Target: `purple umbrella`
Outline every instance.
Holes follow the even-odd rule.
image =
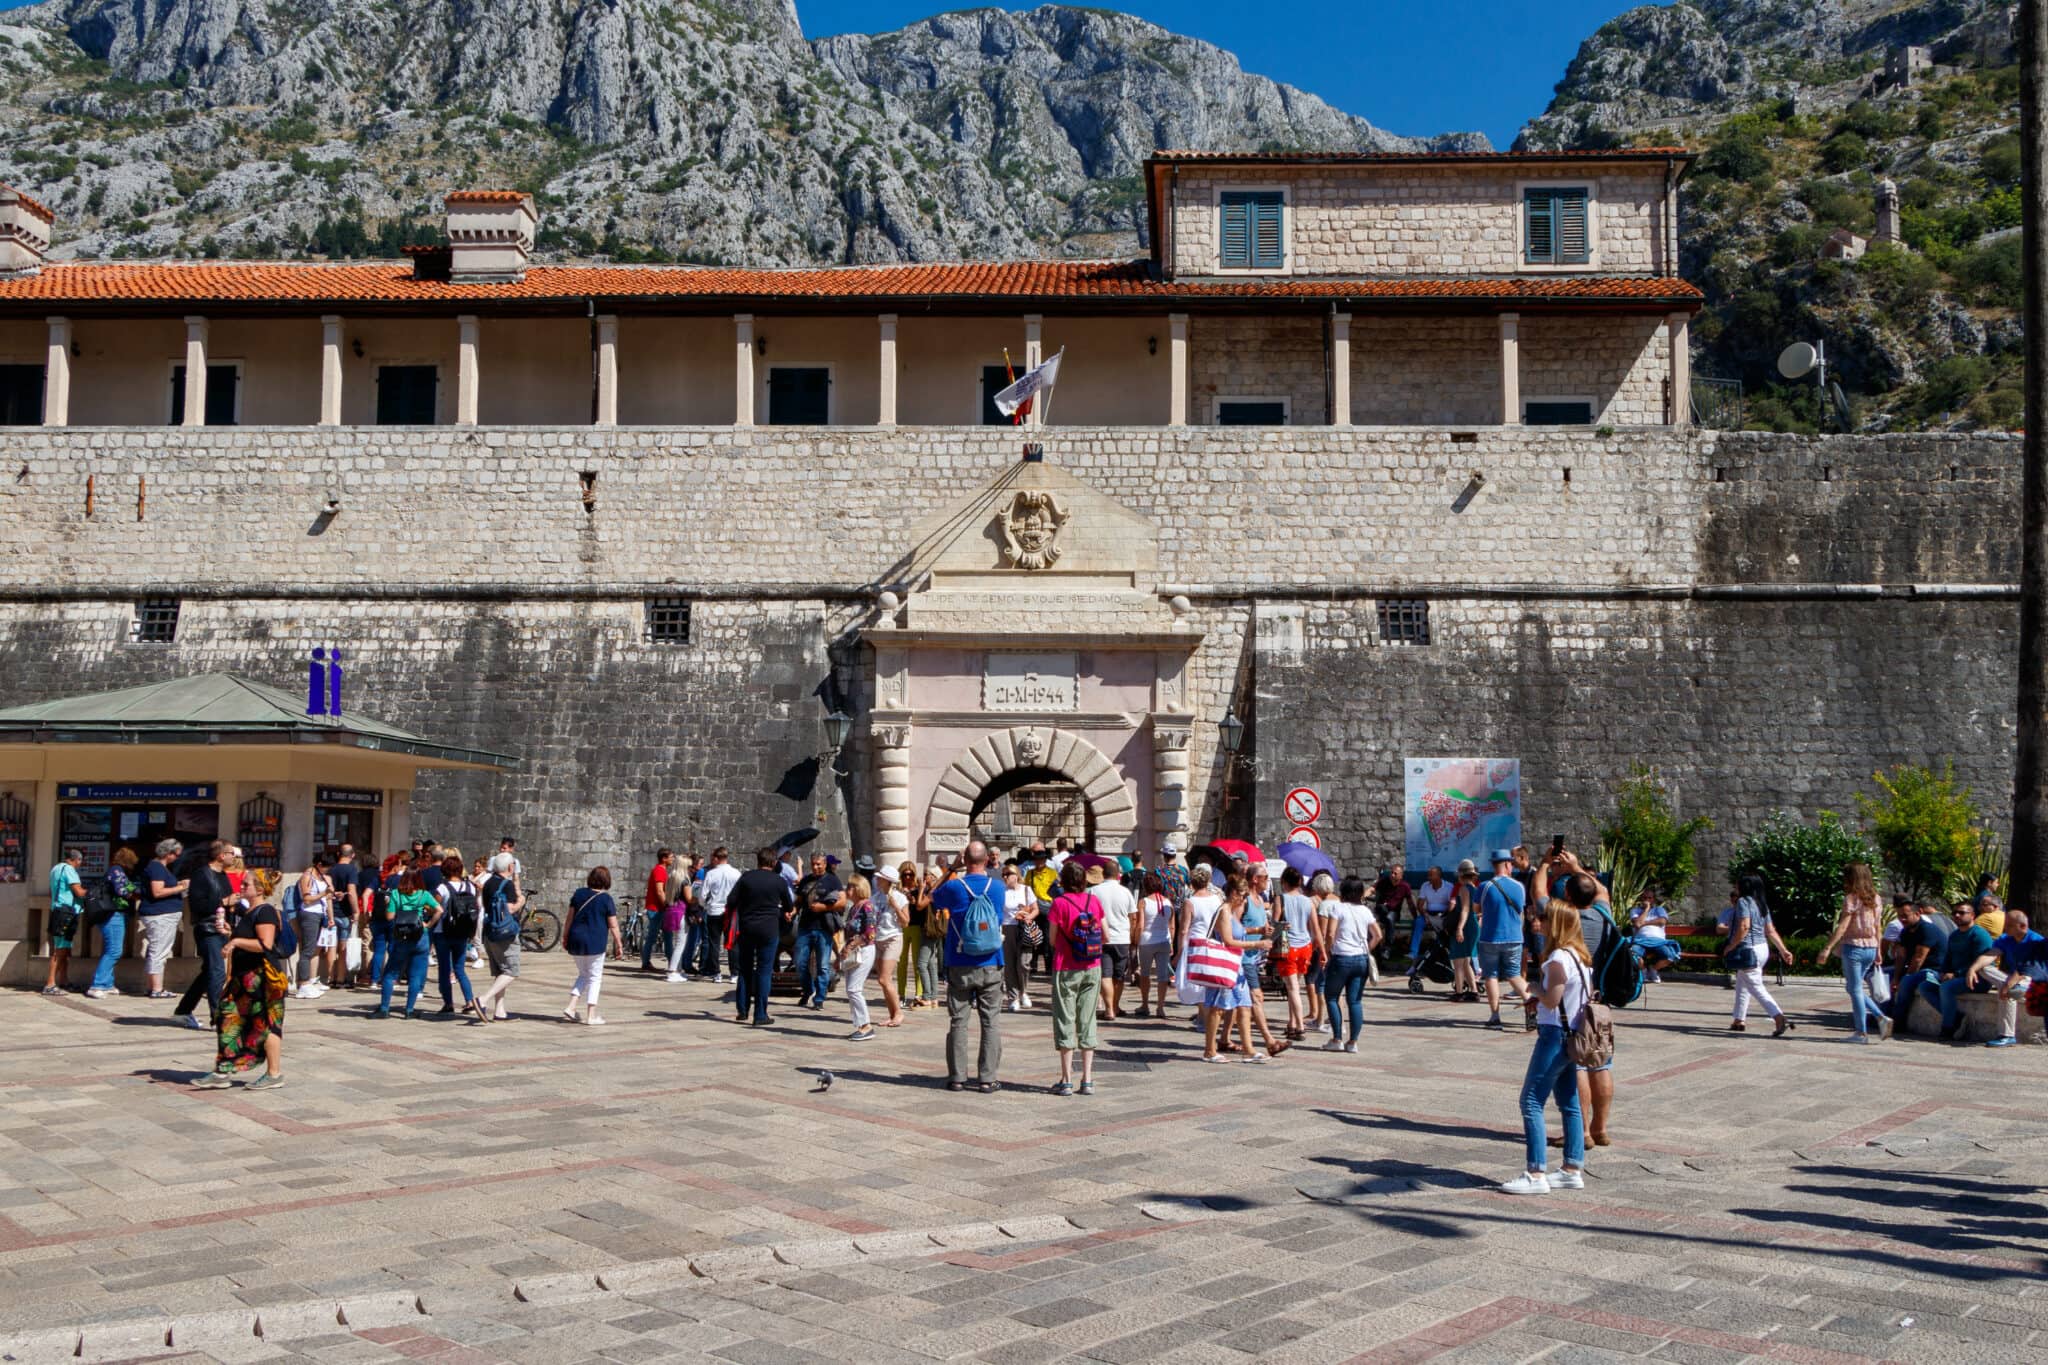
[[[1305,881],[1311,879],[1318,873],[1327,873],[1334,881],[1339,878],[1338,870],[1332,859],[1319,848],[1304,842],[1286,842],[1278,845],[1274,851],[1276,856],[1300,874]]]

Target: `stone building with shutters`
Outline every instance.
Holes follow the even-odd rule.
[[[1272,842],[1290,786],[1318,788],[1323,843],[1344,866],[1370,870],[1402,847],[1404,755],[1519,757],[1527,822],[1584,843],[1618,776],[1640,761],[1666,770],[1681,806],[1736,838],[1772,809],[1834,807],[1884,762],[1948,756],[1983,795],[2006,789],[2015,545],[2016,443],[1996,438],[1790,438],[1701,432],[1688,421],[1687,328],[1702,296],[1678,275],[1679,148],[1588,153],[1158,154],[1147,163],[1145,257],[776,270],[535,262],[536,206],[514,191],[450,194],[447,243],[394,262],[78,262],[52,256],[53,214],[24,193],[0,192],[0,402],[10,474],[0,492],[0,708],[214,672],[290,687],[313,650],[341,651],[355,705],[381,722],[522,761],[517,771],[425,774],[411,805],[411,832],[481,849],[512,832],[542,897],[560,901],[593,863],[638,867],[656,846],[738,849],[816,824],[827,847],[929,859],[1048,802],[1103,848],[1140,852],[1225,831]],[[22,898],[0,898],[0,952],[16,975],[41,942],[35,868]],[[1062,354],[1058,384],[1013,426],[992,404],[1014,372]]]

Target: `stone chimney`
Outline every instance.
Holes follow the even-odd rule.
[[[515,283],[522,280],[534,244],[537,218],[531,194],[513,191],[453,191],[445,197],[446,227],[451,253],[448,278],[455,283]]]
[[[47,258],[54,216],[50,209],[12,186],[0,184],[0,278],[17,278],[37,275]]]

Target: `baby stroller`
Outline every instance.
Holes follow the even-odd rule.
[[[1425,928],[1423,953],[1411,966],[1408,978],[1408,986],[1411,993],[1424,993],[1424,979],[1439,985],[1449,984],[1454,980],[1455,974],[1446,936],[1435,927]]]

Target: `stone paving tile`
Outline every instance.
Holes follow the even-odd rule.
[[[287,1091],[202,1095],[156,1078],[192,1074],[204,1036],[107,1023],[155,1012],[133,998],[90,1006],[0,995],[0,1141],[0,1332],[251,1307],[283,1315],[394,1288],[421,1296],[431,1330],[388,1344],[355,1333],[254,1345],[271,1359],[645,1365],[668,1360],[1369,1360],[1740,1359],[1769,1348],[1821,1363],[2038,1358],[2048,1319],[2048,1234],[2033,1173],[2048,1154],[2048,1113],[2004,1102],[2039,1076],[2038,1060],[1903,1044],[1856,1052],[1829,1043],[1839,994],[1788,986],[1786,1002],[1806,1026],[1791,1047],[1729,1046],[1723,992],[1676,986],[1622,1016],[1615,1148],[1594,1153],[1591,1188],[1574,1197],[1515,1202],[1489,1190],[1519,1161],[1513,1102],[1527,1043],[1484,1033],[1468,1008],[1375,990],[1365,1056],[1294,1055],[1262,1068],[1195,1068],[1184,1024],[1117,1024],[1104,1037],[1144,1070],[1112,1070],[1090,1105],[1031,1092],[1053,1072],[1043,1013],[1006,1017],[1006,1088],[999,1097],[951,1096],[938,1088],[940,1020],[921,1018],[858,1050],[840,1040],[837,1020],[796,1017],[766,1033],[730,1030],[706,986],[672,987],[622,971],[606,981],[608,1031],[368,1021],[355,997],[292,1004]],[[647,1292],[605,1293],[574,1274],[698,1257],[714,1271]],[[1079,1224],[1069,1235],[933,1245],[923,1232],[1058,1213]],[[565,962],[536,954],[515,992],[515,1009],[534,1018],[567,992]],[[563,1277],[583,1298],[520,1304],[510,1287]],[[732,1260],[746,1246],[790,1248],[795,1264]],[[808,1093],[818,1064],[841,1076],[829,1098]],[[50,1048],[92,1055],[86,1066],[53,1067]]]

